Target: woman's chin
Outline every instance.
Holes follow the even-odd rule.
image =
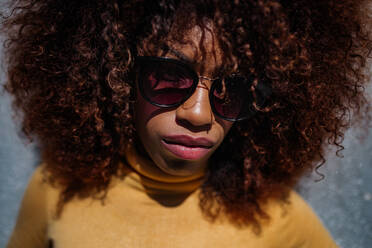
[[[205,161],[193,161],[178,159],[170,159],[166,161],[155,161],[155,163],[160,170],[169,175],[180,177],[193,177],[198,178],[204,175],[205,170],[207,162]]]

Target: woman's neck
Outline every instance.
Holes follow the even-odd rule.
[[[164,172],[160,169],[145,155],[141,154],[138,148],[129,145],[124,155],[126,160],[123,165],[127,171],[125,176],[130,178],[133,186],[141,189],[152,198],[160,203],[160,204],[168,206],[175,206],[182,203],[188,196],[199,188],[203,182],[204,178],[204,175],[202,175],[183,177],[171,175]]]

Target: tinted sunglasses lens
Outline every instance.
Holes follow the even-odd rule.
[[[166,106],[176,105],[184,100],[192,94],[194,77],[188,68],[171,61],[161,60],[147,60],[149,61],[144,61],[140,64],[139,81],[141,90],[147,99],[156,104]]]
[[[249,88],[251,84],[248,80],[243,77],[235,76],[216,81],[211,94],[211,101],[214,106],[214,110],[222,117],[232,120],[237,120],[245,118],[251,116],[254,112],[252,108],[252,102],[253,98]]]

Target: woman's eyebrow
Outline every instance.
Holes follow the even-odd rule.
[[[179,59],[189,64],[196,64],[196,61],[192,59],[190,59],[190,58],[180,51],[175,50],[171,48],[168,48],[168,52],[172,53],[174,55]]]
[[[167,53],[170,53],[176,57],[180,60],[187,64],[188,64],[192,67],[195,67],[198,63],[195,59],[191,59],[190,57],[186,55],[182,52],[169,47],[167,47]],[[222,65],[214,69],[216,75],[221,69]]]

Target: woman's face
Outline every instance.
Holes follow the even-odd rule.
[[[200,79],[194,94],[181,105],[175,108],[163,108],[157,107],[145,100],[137,90],[137,99],[135,107],[135,122],[137,131],[143,146],[152,160],[162,171],[170,175],[179,176],[199,176],[203,174],[207,166],[208,160],[213,153],[222,142],[232,125],[232,122],[224,120],[214,115],[211,108],[209,98],[209,90],[211,86],[211,80]],[[205,56],[200,56],[201,52],[201,48],[199,44],[202,36],[200,28],[196,27],[191,30],[186,36],[187,43],[170,43],[169,46],[171,51],[166,53],[164,57],[175,58],[181,55],[196,64],[196,72],[201,76],[205,76],[212,79],[222,64],[222,53],[211,31],[206,31],[202,44],[205,50]]]

